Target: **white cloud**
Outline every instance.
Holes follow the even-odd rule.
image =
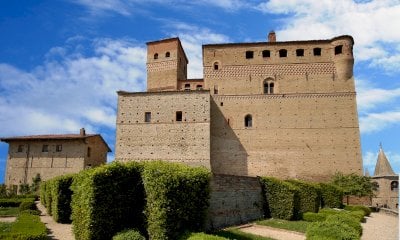
[[[267,2],[259,4],[256,8],[261,11],[266,13],[287,14],[281,17],[284,23],[284,27],[276,31],[279,40],[318,39],[324,39],[344,34],[349,34],[353,36],[355,40],[355,49],[356,59],[360,61],[372,61],[371,66],[377,66],[389,71],[399,71],[400,61],[400,53],[399,49],[390,48],[390,44],[400,44],[400,31],[395,31],[400,25],[400,2],[397,0],[377,0],[366,2],[354,2],[350,0],[322,0],[318,1],[310,0],[293,0],[287,1],[275,0],[271,0]]]
[[[359,123],[360,127],[360,132],[363,134],[377,132],[388,127],[400,124],[400,111],[390,111],[378,113],[369,113],[365,115],[360,117]]]
[[[384,89],[374,86],[377,85],[368,81],[362,80],[356,80],[357,96],[357,102],[358,110],[363,113],[369,110],[372,110],[384,104],[394,103],[398,99],[400,99],[400,88],[390,89]]]
[[[111,11],[126,16],[131,14],[131,13],[127,5],[128,3],[127,1],[119,0],[100,0],[102,1],[94,0],[72,0],[73,3],[79,4],[84,6],[88,8],[90,13],[94,15],[98,15],[103,13],[107,11]]]
[[[374,174],[375,166],[377,162],[378,154],[378,147],[376,151],[368,151],[363,154],[363,164],[364,168],[367,168],[371,176]],[[385,154],[391,165],[396,174],[397,173],[399,172],[400,160],[400,153],[396,152],[389,151],[385,151]]]
[[[49,50],[46,61],[41,65],[36,67],[31,71],[25,71],[7,64],[0,64],[0,126],[2,126],[2,135],[40,134],[52,133],[76,132],[82,127],[87,128],[89,133],[103,127],[110,129],[115,129],[116,90],[143,91],[145,87],[145,72],[146,51],[144,47],[138,46],[131,41],[125,40],[97,39],[91,44],[94,54],[90,56],[84,56],[76,52],[68,52],[69,47],[57,47]]]

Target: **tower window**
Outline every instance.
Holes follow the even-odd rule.
[[[252,127],[252,116],[249,114],[245,116],[244,123],[245,127]]]
[[[254,52],[252,51],[246,51],[246,59],[252,59],[254,56]]]
[[[270,51],[268,50],[263,50],[262,53],[262,57],[265,58],[269,58],[270,56]]]
[[[24,148],[24,145],[19,145],[18,148],[18,152],[23,152]]]
[[[48,152],[48,145],[43,145],[42,148],[42,152]]]
[[[392,181],[391,184],[391,190],[393,191],[397,191],[398,189],[398,181]]]
[[[219,69],[219,65],[218,62],[216,62],[212,65],[214,66],[214,70],[218,70]]]
[[[151,112],[145,112],[145,122],[151,122]]]
[[[56,152],[61,152],[62,150],[62,145],[60,144],[61,145],[56,145]]]
[[[279,51],[279,56],[282,57],[287,57],[287,50],[286,49],[282,49],[280,50]]]
[[[184,87],[186,91],[189,91],[190,89],[190,84],[185,84]]]
[[[219,90],[218,92],[218,86],[216,85],[214,85],[214,94],[218,94]]]
[[[336,46],[334,50],[335,51],[335,55],[342,54],[343,46],[344,45],[338,45],[340,46]]]
[[[177,111],[176,114],[176,120],[177,122],[181,122],[182,120],[182,111]]]
[[[89,146],[87,149],[87,157],[90,157],[91,155],[91,149]]]
[[[196,90],[202,90],[202,85],[197,85],[196,88]]]
[[[158,53],[155,53],[154,55],[154,59],[158,59]]]
[[[274,83],[269,81],[265,81],[263,86],[264,90],[264,94],[273,94],[274,92]]]
[[[166,52],[165,57],[168,58],[170,57],[170,52]]]
[[[304,56],[304,49],[297,49],[296,52],[296,56]]]
[[[313,51],[313,55],[316,56],[321,56],[321,48],[314,48]]]

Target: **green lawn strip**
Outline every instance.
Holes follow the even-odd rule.
[[[223,237],[227,239],[244,240],[274,240],[274,239],[266,237],[264,237],[248,233],[243,232],[238,229],[234,228],[230,228],[222,230],[221,230],[215,233],[214,234],[218,236]]]
[[[42,240],[47,239],[47,230],[44,224],[40,220],[39,216],[25,213],[21,213],[15,222],[11,223],[0,223],[0,239],[23,239],[38,240]]]
[[[256,224],[266,226],[288,230],[293,231],[304,233],[305,233],[309,224],[309,222],[303,221],[290,221],[279,219],[269,219],[265,220],[257,221]]]
[[[11,229],[11,227],[12,223],[4,222],[0,222],[0,235],[1,237],[1,233],[6,233],[10,231]]]
[[[19,208],[17,207],[0,207],[0,217],[1,217],[18,216],[19,212]]]

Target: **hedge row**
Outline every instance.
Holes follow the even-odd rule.
[[[71,200],[72,192],[70,189],[74,175],[70,174],[71,175],[66,175],[57,177],[52,180],[50,186],[51,184],[51,214],[56,222],[63,223],[71,223],[70,217],[71,213]]]
[[[16,197],[14,198],[4,198],[0,199],[0,207],[18,207],[24,202],[34,203],[35,199],[36,198],[27,197],[29,198]]]
[[[135,163],[123,164],[115,162],[113,163],[81,172],[74,177],[71,187],[73,192],[72,199],[72,210],[73,232],[77,240],[102,239],[110,239],[117,233],[128,228],[133,228],[144,229],[144,223],[143,213],[144,205],[144,193],[141,178],[142,165]]]
[[[264,189],[266,204],[266,213],[267,217],[277,218],[282,219],[288,220],[292,220],[296,218],[300,208],[299,203],[299,188],[290,183],[283,181],[270,177],[261,177],[260,180]]]
[[[372,212],[370,208],[365,206],[357,205],[346,205],[344,209],[350,211],[363,211],[365,216],[369,216],[371,213]]]
[[[295,180],[288,180],[287,182],[291,183],[292,184],[298,188],[299,192],[299,215],[300,215],[306,212],[318,212],[320,205],[320,189],[318,185],[313,183],[308,183],[303,181]]]
[[[194,168],[179,164],[174,164],[162,162],[150,162],[145,165],[143,173],[143,181],[147,198],[146,213],[148,224],[148,230],[150,238],[154,240],[175,239],[185,231],[201,231],[204,227],[208,205],[210,172],[203,168]]]
[[[328,183],[319,183],[321,196],[321,207],[324,208],[342,208],[343,190],[338,187],[335,185]]]

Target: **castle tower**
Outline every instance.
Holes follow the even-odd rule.
[[[390,176],[395,175],[395,174],[381,146],[380,147],[379,153],[378,155],[377,162],[375,167],[374,176]]]
[[[171,38],[162,40],[150,42],[147,43],[147,92],[162,91],[173,91],[178,90],[178,80],[187,80],[187,68],[188,60],[180,42],[179,38]]]

